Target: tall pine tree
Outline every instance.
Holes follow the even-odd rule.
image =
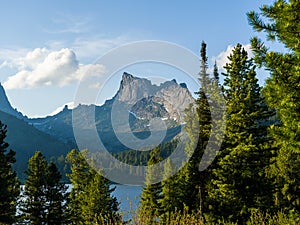
[[[101,224],[101,222],[110,223],[112,224],[120,220],[118,213],[117,214],[118,208],[118,203],[116,197],[111,196],[111,193],[116,189],[111,187],[111,182],[102,176],[100,172],[94,171],[93,178],[90,182],[86,187],[85,193],[82,200],[86,203],[82,205],[82,214],[85,224]]]
[[[86,204],[83,201],[85,189],[86,189],[86,185],[90,183],[91,177],[89,166],[82,154],[76,150],[72,150],[72,151],[68,153],[66,159],[67,161],[70,165],[71,169],[71,173],[66,175],[69,177],[69,178],[73,186],[71,190],[69,198],[68,207],[70,215],[71,224],[83,224],[84,220],[82,216],[82,204]]]
[[[162,159],[160,155],[160,149],[157,147],[151,151],[150,158],[148,162],[148,167],[146,173],[146,177],[145,186],[143,189],[141,196],[140,205],[141,205],[140,210],[140,217],[145,219],[144,223],[152,223],[152,221],[156,219],[160,216],[162,212],[160,198],[161,200],[161,190],[162,192],[161,182],[157,183],[153,183],[156,181],[156,176],[155,169],[153,169],[152,165],[159,163]]]
[[[270,151],[265,144],[268,140],[267,133],[267,123],[269,112],[265,105],[260,93],[260,89],[256,76],[255,67],[251,59],[248,59],[248,54],[239,43],[229,57],[230,62],[224,67],[226,70],[224,84],[224,94],[226,99],[227,109],[227,124],[224,143],[219,153],[216,167],[213,171],[213,176],[209,192],[209,198],[211,202],[210,210],[215,218],[223,217],[227,219],[237,220],[240,222],[245,222],[250,214],[251,209],[260,209],[265,212],[272,203],[272,198],[270,194],[271,187],[265,173],[266,169],[270,162]]]
[[[46,188],[45,192],[47,201],[46,204],[46,223],[49,225],[54,225],[67,224],[68,220],[66,201],[68,196],[67,191],[67,186],[61,181],[62,177],[61,173],[58,170],[57,166],[52,162],[51,161],[48,165],[47,172]]]
[[[280,122],[271,128],[270,131],[276,142],[277,149],[270,172],[274,178],[276,187],[275,198],[276,207],[281,210],[300,212],[300,147],[300,68],[299,64],[300,60],[300,1],[296,0],[282,1],[284,0],[276,0],[272,5],[268,6],[264,5],[259,13],[253,11],[248,14],[249,22],[254,29],[259,32],[265,32],[269,40],[277,42],[284,45],[286,49],[285,53],[269,50],[257,37],[251,40],[253,49],[255,54],[255,60],[258,65],[263,67],[270,71],[271,76],[266,82],[266,86],[263,92],[270,107],[275,108]]]
[[[119,220],[119,216],[117,213],[119,205],[116,198],[111,195],[115,188],[111,188],[111,182],[101,175],[101,171],[96,171],[87,162],[83,154],[88,154],[87,150],[80,152],[76,150],[72,150],[67,156],[67,160],[71,166],[71,174],[68,174],[73,186],[70,195],[69,203],[68,203],[71,215],[71,224],[79,224],[86,225],[93,224],[112,223]]]
[[[170,223],[170,219],[172,214],[178,212],[182,212],[184,208],[183,202],[182,200],[184,195],[183,195],[181,187],[183,186],[180,182],[182,181],[177,173],[174,175],[178,168],[173,164],[171,159],[169,157],[164,165],[164,175],[162,183],[162,196],[160,200],[160,201],[162,212],[161,218],[166,224]]]
[[[47,166],[47,162],[41,152],[37,152],[28,160],[28,169],[25,171],[28,176],[25,182],[24,189],[23,197],[23,201],[21,206],[21,210],[23,213],[23,221],[35,225],[46,224],[46,198],[45,194],[46,186]]]
[[[62,224],[66,224],[67,221],[65,204],[66,200],[66,188],[65,184],[61,183],[61,175],[58,170],[54,163],[48,164],[45,158],[42,153],[38,151],[29,159],[28,166],[26,173],[28,176],[25,182],[24,188],[23,199],[21,202],[22,222],[36,225],[45,224],[55,224],[57,225]]]
[[[7,151],[9,144],[5,142],[6,135],[7,131],[7,126],[0,121],[0,224],[13,224],[16,220],[16,209],[17,201],[19,194],[19,185],[20,185],[15,172],[13,170],[13,163],[15,163],[15,152],[11,150]]]
[[[194,108],[192,105],[186,112],[186,121],[188,125],[186,129],[190,139],[192,140],[190,144],[187,145],[186,150],[187,154],[191,156],[190,160],[186,164],[180,172],[180,176],[182,180],[180,183],[184,183],[183,191],[184,195],[183,200],[184,205],[191,211],[203,213],[204,205],[204,199],[207,194],[206,185],[209,178],[209,170],[199,171],[200,162],[208,142],[211,131],[211,115],[209,103],[208,88],[211,82],[207,71],[208,67],[207,62],[208,59],[206,53],[206,43],[202,41],[200,54],[201,56],[201,62],[199,76],[200,86],[201,84],[200,90],[196,94],[198,95],[195,106],[196,110],[196,119],[195,117],[195,113],[193,113]]]

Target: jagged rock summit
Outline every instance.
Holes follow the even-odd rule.
[[[152,84],[150,80],[143,78],[139,78],[132,75],[128,73],[124,72],[122,78],[119,89],[117,93],[113,99],[126,103],[128,106],[128,110],[133,112],[140,117],[147,115],[148,120],[152,113],[148,111],[156,109],[153,113],[156,115],[167,115],[164,111],[168,111],[168,119],[173,119],[182,124],[184,117],[184,111],[189,105],[189,104],[195,102],[185,83],[178,84],[175,79],[162,83],[158,86],[154,84]],[[160,108],[161,112],[156,111]]]
[[[145,138],[149,136],[149,125],[151,120],[158,117],[164,121],[167,128],[167,133],[165,141],[171,140],[179,133],[184,122],[184,111],[189,105],[195,101],[187,88],[186,84],[178,84],[176,80],[172,80],[164,82],[159,85],[152,84],[150,80],[136,77],[128,73],[124,73],[120,82],[119,89],[113,98],[105,102],[102,106],[92,105],[79,105],[73,109],[69,109],[66,105],[63,110],[55,115],[39,118],[29,119],[16,110],[11,107],[4,90],[0,84],[0,110],[13,116],[19,118],[24,122],[61,142],[73,148],[77,148],[73,131],[73,125],[77,124],[82,134],[87,140],[96,125],[97,131],[106,148],[113,153],[127,149],[118,139],[115,133],[121,132],[122,133],[134,132],[138,137]],[[115,102],[120,102],[123,108],[115,115],[111,112],[116,112],[113,108]],[[118,128],[113,127],[113,118],[121,121]],[[75,111],[78,118],[73,116]],[[89,115],[95,116],[89,119]],[[124,116],[125,120],[121,120]],[[129,129],[127,125],[129,122]]]
[[[135,103],[139,100],[145,97],[152,96],[156,93],[158,88],[156,85],[152,85],[151,81],[144,78],[138,78],[128,73],[124,72],[122,76],[122,79],[120,85],[119,90],[114,98],[115,99],[120,101],[125,102],[130,105]]]

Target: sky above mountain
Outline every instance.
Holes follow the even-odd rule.
[[[248,24],[246,14],[250,10],[257,10],[263,4],[269,4],[273,1],[238,1],[234,0],[222,1],[213,0],[209,1],[120,1],[55,1],[20,1],[1,1],[0,14],[0,25],[1,29],[0,42],[0,81],[6,90],[9,99],[12,105],[24,114],[33,117],[48,115],[62,105],[73,102],[79,81],[89,68],[103,74],[104,68],[94,63],[97,59],[113,49],[131,42],[147,40],[161,40],[175,43],[198,55],[202,39],[206,42],[210,67],[216,59],[219,67],[223,66],[229,53],[237,43],[243,44],[248,51],[250,49],[249,40],[252,36],[257,35]],[[186,82],[188,86],[192,86],[179,71],[173,68],[149,63],[145,65],[129,66],[126,70],[136,76],[174,78],[179,82]],[[108,98],[113,96],[118,88],[123,71],[119,71],[109,84],[109,88],[105,88],[105,96]],[[260,83],[263,84],[267,74],[261,71],[259,73]]]

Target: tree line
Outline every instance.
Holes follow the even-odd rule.
[[[192,141],[196,135],[194,129],[190,129],[195,121],[200,125],[196,147],[192,152],[190,146],[186,146],[186,153],[191,155],[191,159],[182,166],[177,174],[159,183],[151,184],[154,175],[150,168],[147,172],[146,183],[141,196],[141,213],[146,224],[172,224],[176,216],[179,225],[181,220],[176,215],[182,218],[190,214],[200,224],[206,223],[210,224],[223,223],[252,224],[257,219],[261,220],[256,224],[264,224],[269,217],[269,224],[300,224],[300,176],[300,85],[300,37],[299,22],[300,2],[293,0],[288,2],[279,0],[270,6],[261,6],[261,13],[249,12],[247,16],[251,26],[258,32],[266,32],[268,40],[276,41],[284,45],[286,53],[269,50],[262,41],[256,37],[251,39],[252,49],[255,57],[251,58],[241,44],[237,44],[228,58],[229,62],[224,67],[225,72],[221,74],[224,81],[221,86],[217,65],[214,65],[213,73],[209,76],[206,49],[206,43],[202,42],[200,54],[201,60],[199,79],[201,86],[195,104],[188,109],[186,114],[187,132]],[[221,120],[226,120],[225,136],[215,159],[209,167],[203,171],[199,170],[199,164],[208,145],[212,134],[212,127],[222,128]],[[271,73],[264,88],[259,87],[256,71],[258,67],[263,67]],[[219,104],[218,95],[224,96],[226,113],[218,118],[212,118],[212,110],[219,110],[213,106]],[[170,159],[165,165],[164,172],[166,176],[177,169]],[[160,161],[159,152],[153,152],[147,165],[151,165]],[[272,222],[272,218],[285,217],[285,222]],[[193,109],[198,115],[194,119]],[[218,142],[218,136],[213,141]]]
[[[66,158],[71,168],[71,173],[67,174],[73,186],[70,192],[67,186],[62,180],[62,176],[57,167],[52,161],[48,163],[42,153],[38,151],[28,160],[28,168],[25,172],[27,176],[23,187],[21,186],[16,174],[13,170],[12,166],[15,161],[15,153],[12,149],[8,151],[9,144],[5,142],[7,128],[0,120],[0,220],[0,224],[27,224],[40,225],[45,224],[49,225],[70,224],[98,224],[111,223],[120,219],[118,212],[118,203],[116,198],[111,195],[114,190],[111,186],[111,182],[102,176],[100,171],[95,171],[85,160],[84,153],[76,150],[69,152]]]
[[[186,153],[191,158],[178,169],[170,159],[166,160],[164,171],[165,180],[158,183],[152,183],[156,175],[150,166],[146,174],[146,180],[137,214],[131,221],[136,224],[299,224],[300,212],[300,105],[300,37],[299,22],[300,2],[296,0],[285,1],[277,0],[271,5],[261,7],[260,12],[251,12],[247,14],[250,25],[258,32],[266,32],[268,40],[282,44],[287,52],[279,52],[268,48],[257,36],[250,39],[254,55],[251,59],[241,44],[237,44],[228,58],[229,62],[224,67],[225,73],[219,74],[216,63],[212,74],[208,74],[208,59],[206,51],[206,43],[202,41],[200,54],[201,62],[199,76],[201,87],[197,93],[197,100],[186,111],[186,131],[191,141],[185,148]],[[8,149],[8,145],[5,141],[6,133],[6,126],[0,122],[0,224],[123,224],[122,218],[118,211],[118,202],[111,194],[113,190],[110,181],[103,177],[103,171],[95,171],[85,160],[84,153],[73,149],[66,158],[70,165],[71,172],[68,176],[74,186],[68,195],[66,185],[61,182],[61,175],[53,162],[48,163],[39,151],[28,161],[27,178],[20,199],[20,183],[12,167],[15,160],[15,152]],[[138,165],[138,158],[146,160],[149,166],[157,163],[167,157],[160,148],[156,148],[148,155],[140,155],[130,152],[135,159],[119,156]],[[207,146],[219,146],[220,148],[211,164],[204,170],[199,170],[199,165],[205,152],[214,158],[214,151]],[[259,86],[257,76],[257,67],[264,67],[271,74],[263,88]],[[211,139],[212,127],[225,130],[224,139],[217,135]],[[212,110],[221,111],[216,118]],[[224,115],[218,105],[224,106],[225,111]],[[193,129],[195,123],[199,124],[200,129]],[[221,105],[224,98],[226,105]],[[221,122],[226,120],[226,126]],[[223,77],[224,83],[219,82]]]

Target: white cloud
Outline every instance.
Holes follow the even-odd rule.
[[[0,51],[0,68],[7,67],[12,67],[12,63],[15,59],[23,57],[29,50],[24,48],[13,49],[3,48]]]
[[[26,56],[23,58],[18,59],[19,65],[22,66],[23,69],[26,69],[28,66],[30,70],[36,67],[44,61],[47,56],[49,52],[46,48],[37,48],[32,51],[28,52]]]
[[[29,88],[44,86],[64,86],[80,80],[84,75],[89,76],[93,76],[101,74],[105,72],[104,66],[97,64],[92,64],[84,65],[79,63],[76,57],[76,55],[71,49],[65,48],[58,51],[50,51],[44,48],[37,48],[32,51],[27,53],[25,57],[21,57],[11,62],[13,65],[19,69],[17,73],[9,77],[3,84],[6,89]]]
[[[115,37],[107,37],[99,35],[90,35],[88,38],[84,37],[80,37],[73,40],[68,40],[61,41],[55,40],[49,41],[45,44],[49,49],[56,50],[62,49],[67,47],[72,49],[76,54],[77,58],[81,61],[89,62],[94,61],[109,51],[115,48],[138,39],[139,37],[133,38],[126,34]]]
[[[229,45],[226,50],[222,52],[217,56],[212,58],[214,64],[215,60],[220,71],[225,69],[223,67],[229,62],[228,57],[232,52],[232,51],[235,47],[236,46]],[[251,57],[253,56],[253,54],[251,50],[251,44],[245,44],[247,45],[242,45],[244,49],[248,52],[248,56]]]

